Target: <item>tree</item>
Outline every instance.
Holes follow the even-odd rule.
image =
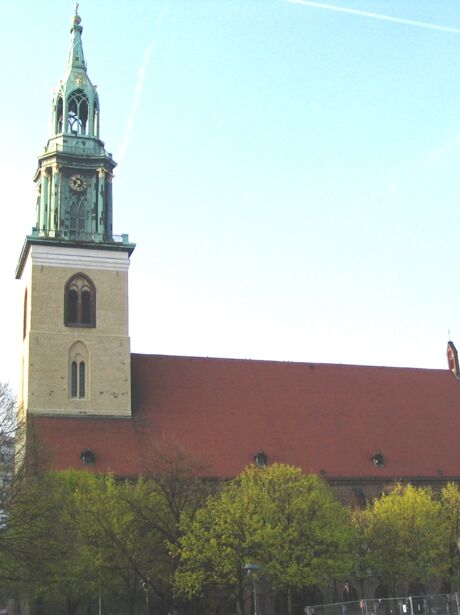
[[[353,530],[351,552],[353,561],[352,570],[352,576],[359,581],[361,594],[365,596],[365,582],[368,576],[368,560],[367,562],[369,548],[367,539],[365,533],[367,520],[366,511],[355,507],[351,514],[351,519]]]
[[[18,463],[15,471],[15,456],[16,450],[19,446],[19,442],[17,436],[20,425],[16,411],[16,400],[9,385],[5,383],[0,383],[0,510],[2,515],[7,513],[10,503],[12,492],[12,486],[15,478],[17,479],[22,475]],[[0,526],[4,520],[0,519]]]
[[[322,585],[334,579],[343,577],[351,567],[351,559],[349,550],[351,531],[348,511],[335,500],[328,485],[316,475],[304,475],[299,469],[288,466],[274,465],[266,472],[252,471],[251,478],[256,480],[261,494],[260,499],[263,504],[267,532],[261,548],[261,558],[263,562],[263,569],[273,588],[287,593],[288,613],[292,611],[291,594],[306,587]]]
[[[445,520],[443,516],[440,502],[435,500],[430,488],[417,488],[411,485],[404,486],[398,483],[387,493],[382,494],[381,498],[374,500],[363,513],[361,519],[363,536],[367,544],[367,562],[374,574],[387,586],[394,596],[396,592],[396,586],[400,584],[425,583],[432,578],[445,576],[446,568],[447,538]]]
[[[179,445],[169,442],[163,442],[152,450],[149,461],[151,478],[139,478],[136,482],[117,481],[112,477],[105,477],[105,490],[96,498],[88,498],[84,492],[80,491],[81,507],[86,500],[85,513],[85,531],[91,544],[95,546],[100,564],[101,585],[111,591],[103,591],[104,596],[115,595],[125,603],[129,613],[133,612],[140,593],[144,599],[143,588],[149,595],[149,600],[157,612],[169,612],[177,608],[173,593],[173,582],[177,563],[170,551],[177,545],[180,534],[179,522],[184,515],[191,519],[210,490],[210,483],[198,477],[201,467]]]
[[[163,504],[158,497],[155,502],[149,496],[145,481],[141,479],[133,483],[126,481],[116,481],[112,476],[100,478],[104,484],[103,490],[94,497],[83,489],[78,492],[79,507],[84,510],[80,523],[87,541],[92,547],[97,568],[97,575],[100,595],[106,607],[124,604],[124,609],[129,614],[135,613],[136,605],[144,596],[143,588],[152,577],[159,586],[164,575],[165,559],[169,556],[161,536],[145,524],[138,512],[147,510],[158,518],[164,510]],[[157,584],[152,590],[157,590]]]
[[[344,574],[351,564],[348,547],[351,534],[348,513],[333,497],[326,483],[316,476],[303,474],[299,469],[279,463],[264,469],[249,467],[240,476],[226,484],[220,493],[208,499],[205,507],[198,511],[194,520],[186,523],[185,533],[180,542],[180,565],[176,578],[178,589],[188,595],[198,594],[215,585],[230,591],[238,602],[241,613],[245,613],[245,563],[257,564],[263,577],[268,580],[273,588],[287,593],[290,614],[292,591],[314,586]]]
[[[7,383],[0,383],[0,436],[14,436],[17,422],[16,419],[16,401],[10,387]]]
[[[448,543],[448,554],[445,556],[448,561],[448,569],[444,580],[448,583],[458,583],[458,576],[460,568],[460,554],[459,550],[460,540],[460,491],[457,484],[449,483],[441,490],[441,496],[442,514],[445,521],[447,535],[446,539]]]
[[[169,443],[167,450],[157,451],[155,466],[156,476],[148,479],[140,478],[134,482],[117,480],[112,476],[97,475],[87,471],[51,472],[39,475],[28,472],[18,484],[13,498],[6,529],[0,532],[1,561],[0,576],[9,586],[10,594],[26,594],[38,604],[43,601],[56,612],[64,606],[70,615],[99,598],[110,608],[117,609],[122,603],[124,612],[133,613],[138,604],[148,598],[158,614],[174,609],[173,582],[177,563],[171,554],[171,547],[176,545],[180,535],[179,521],[183,515],[191,518],[209,490],[209,483],[197,477],[198,468],[183,451]]]
[[[82,517],[85,511],[80,506],[76,494],[83,488],[95,497],[100,488],[100,478],[86,472],[67,471],[60,473],[51,473],[41,476],[27,476],[21,481],[10,510],[7,526],[1,537],[3,550],[2,567],[2,577],[8,579],[11,587],[16,589],[16,593],[25,594],[39,603],[46,598],[47,604],[64,605],[69,615],[75,614],[79,604],[92,602],[98,595],[98,576],[96,572],[97,563],[93,549],[82,530]]]

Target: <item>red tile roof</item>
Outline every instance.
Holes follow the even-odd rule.
[[[103,472],[111,471],[120,476],[132,476],[148,472],[149,453],[154,445],[164,438],[173,440],[207,465],[207,475],[229,477],[239,473],[260,449],[265,451],[269,462],[285,462],[301,467],[307,472],[324,472],[328,478],[434,478],[460,476],[460,382],[447,370],[435,370],[165,356],[133,354],[132,359],[133,419],[36,417],[33,421],[36,439],[41,443],[38,452],[46,450],[54,468],[81,467],[80,452],[86,448],[93,450],[96,456],[95,470]],[[378,451],[384,455],[385,467],[375,467],[370,458]]]

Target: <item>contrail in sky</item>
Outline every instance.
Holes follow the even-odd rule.
[[[152,55],[154,47],[154,39],[147,46],[142,63],[139,69],[138,78],[130,111],[127,122],[126,130],[117,156],[118,164],[121,163],[124,157],[132,134],[139,104],[143,89],[145,77]],[[165,12],[166,5],[168,0],[164,0],[162,7],[153,25],[153,28],[158,27],[162,20]]]
[[[123,159],[130,140],[134,125],[134,121],[137,114],[137,110],[139,105],[140,99],[143,89],[146,71],[148,67],[152,54],[154,46],[154,41],[151,41],[148,46],[144,55],[144,59],[139,70],[138,78],[132,103],[130,112],[128,117],[126,130],[120,148],[117,158],[119,163],[121,163]]]
[[[423,158],[416,160],[411,164],[400,170],[399,177],[393,179],[388,186],[390,192],[397,192],[400,186],[408,176],[412,177],[418,174],[427,172],[433,164],[437,163],[437,161],[457,152],[460,144],[460,130],[443,143],[426,154]]]
[[[403,24],[429,29],[460,34],[460,29],[451,27],[413,20],[384,15],[377,13],[342,7],[310,0],[283,0],[283,1],[296,4],[339,12],[385,21],[393,22]]]

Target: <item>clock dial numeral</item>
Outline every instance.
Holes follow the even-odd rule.
[[[77,192],[81,192],[87,189],[88,183],[88,181],[86,177],[80,174],[73,174],[69,179],[69,185],[72,190]]]

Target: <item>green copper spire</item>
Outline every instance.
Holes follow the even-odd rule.
[[[86,71],[86,62],[85,64],[83,49],[81,37],[83,29],[81,25],[81,19],[78,13],[78,2],[75,9],[75,14],[73,17],[72,22],[71,35],[72,33],[71,46],[69,51],[68,68],[78,68]]]
[[[35,177],[37,199],[35,225],[26,242],[39,242],[107,247],[111,249],[133,249],[126,235],[114,237],[112,227],[112,181],[115,162],[99,137],[100,119],[97,89],[88,77],[82,42],[82,27],[77,5],[72,20],[70,50],[65,74],[54,93],[52,105],[51,135],[44,152],[38,159],[38,167]]]
[[[99,137],[99,102],[96,88],[89,79],[83,51],[81,17],[77,14],[78,4],[72,20],[71,39],[66,74],[56,90],[53,102],[52,125],[52,136],[58,136],[64,133],[75,136]]]

